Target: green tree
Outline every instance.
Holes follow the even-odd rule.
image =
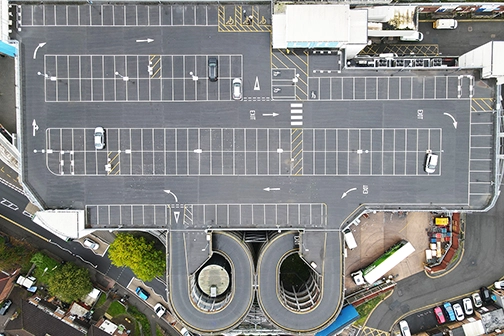
[[[151,281],[154,277],[159,276],[164,274],[166,267],[165,253],[155,249],[154,242],[149,242],[143,237],[136,237],[127,233],[120,233],[109,247],[109,258],[116,267],[129,267],[139,279],[146,281]]]
[[[5,237],[0,237],[0,269],[11,272],[21,267],[25,271],[29,270],[30,264],[30,259],[34,252],[33,248],[29,245],[10,238],[8,242]]]
[[[49,279],[54,273],[61,265],[58,261],[52,258],[41,252],[36,252],[33,256],[30,261],[37,266],[36,267],[34,273],[35,277],[42,283],[49,284]]]
[[[48,284],[49,286],[49,293],[57,297],[61,300],[69,303],[82,298],[87,294],[91,292],[93,288],[90,278],[89,271],[72,263],[66,263],[56,271],[49,278]]]

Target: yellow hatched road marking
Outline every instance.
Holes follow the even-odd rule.
[[[120,171],[120,162],[119,157],[120,159],[120,154],[118,151],[114,157],[110,158],[110,154],[111,156],[113,152],[108,152],[108,164],[113,165],[110,170],[110,171],[107,172],[107,175],[118,175]]]
[[[273,57],[277,60],[278,60],[278,62],[282,64],[284,68],[289,68],[278,56],[273,53]],[[279,66],[274,66],[277,67]]]
[[[302,148],[303,140],[303,130],[298,128],[293,128],[295,129],[291,129],[291,148],[292,146],[291,155],[292,155],[291,160],[291,175],[302,175],[303,165],[303,146]]]
[[[471,101],[471,109],[474,111],[493,111],[494,99],[492,98],[473,98]],[[475,105],[477,106],[475,108],[474,104]]]

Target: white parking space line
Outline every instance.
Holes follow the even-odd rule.
[[[407,100],[424,99],[437,100],[468,99],[473,96],[473,79],[464,77],[454,76],[415,77],[409,76],[381,77],[377,76],[361,77],[342,77],[309,77],[308,82],[308,91],[314,93],[308,98],[311,100],[332,101],[377,100]]]
[[[381,176],[410,176],[425,175],[422,165],[427,148],[442,154],[442,129],[436,128],[358,129],[273,129],[203,128],[175,129],[171,128],[141,129],[107,129],[106,149],[96,150],[92,141],[87,142],[87,136],[93,138],[94,129],[50,128],[46,132],[46,160],[49,171],[56,175],[84,175],[133,176],[137,175],[192,176],[260,176],[319,175],[336,176],[342,175]],[[491,147],[479,145],[472,148],[487,150]],[[435,175],[441,174],[441,163]],[[476,137],[483,140],[488,137]],[[480,172],[485,169],[475,169]]]
[[[184,5],[170,5],[170,19],[168,23],[163,20],[163,15],[166,5],[157,5],[157,10],[149,10],[156,7],[156,5],[130,5],[90,4],[89,6],[77,5],[55,5],[34,4],[30,5],[21,5],[21,27],[28,27],[55,26],[61,27],[64,26],[72,27],[85,26],[100,26],[104,27],[131,26],[145,27],[152,26],[217,26],[217,24],[209,24],[208,19],[208,10],[212,10],[217,13],[216,5],[194,5],[193,10],[193,20],[186,24]],[[205,22],[202,23],[198,22],[196,13],[198,8],[202,8],[205,12]],[[176,11],[180,13],[182,20],[182,24],[173,24],[174,13],[173,8],[181,9]],[[139,11],[147,14],[146,22],[140,22],[139,17]],[[64,20],[60,19],[56,8],[64,8],[63,12]],[[69,19],[69,12],[76,13],[76,20]],[[133,13],[134,20],[128,20]],[[24,13],[30,13],[29,17],[25,17]],[[48,20],[52,16],[54,20]],[[49,10],[49,15],[45,14]]]
[[[238,77],[243,78],[243,62],[242,55],[218,55],[220,69],[224,72],[230,72],[227,76],[222,75],[216,83],[209,83],[206,64],[200,64],[203,59],[208,60],[208,55],[44,55],[44,73],[38,73],[44,81],[45,100],[53,102],[120,102],[133,101],[137,102],[150,101],[166,102],[171,101],[208,101],[231,100],[231,82],[233,78]],[[78,59],[79,60],[71,63],[69,59]],[[206,89],[199,89],[201,85],[205,85]],[[79,67],[79,71],[74,71],[74,67]],[[166,63],[169,70],[163,68]],[[231,69],[235,69],[235,73],[231,73]],[[60,87],[66,89],[61,92]]]
[[[229,204],[184,204],[184,220],[183,222],[185,229],[207,227],[210,221],[212,226],[227,227],[234,225],[252,225],[260,227],[283,227],[287,225],[299,226],[324,227],[327,225],[327,212],[326,205],[322,203],[255,203],[247,203],[243,204],[235,203]],[[168,206],[169,211],[176,208],[176,205]]]

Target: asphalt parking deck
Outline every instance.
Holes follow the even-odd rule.
[[[86,209],[88,227],[106,229],[125,227],[170,229],[170,297],[174,312],[196,331],[226,331],[240,321],[249,310],[255,286],[253,265],[241,239],[216,230],[263,229],[281,233],[296,228],[328,235],[327,250],[315,257],[316,243],[307,238],[303,253],[326,272],[324,293],[330,301],[310,325],[300,326],[295,312],[276,316],[280,302],[274,302],[275,272],[263,267],[275,267],[285,251],[270,244],[266,250],[273,259],[264,259],[260,273],[264,308],[279,327],[291,330],[313,330],[332,319],[338,310],[343,283],[329,280],[340,277],[341,228],[357,207],[379,208],[384,205],[414,208],[481,209],[487,204],[493,193],[494,94],[492,85],[479,79],[477,72],[455,69],[344,69],[341,54],[311,53],[301,50],[271,50],[271,12],[267,4],[249,6],[235,5],[34,5],[21,5],[22,77],[23,114],[20,135],[23,159],[22,178],[47,208]],[[233,299],[214,320],[191,305],[189,277],[211,253],[218,248],[240,267]],[[426,150],[437,152],[441,158],[435,173],[428,174],[423,170]],[[105,129],[105,149],[95,149],[93,131],[98,125]],[[232,78],[242,78],[243,100],[232,100]],[[218,58],[218,81],[208,79],[208,58]],[[289,236],[287,245],[300,249]]]

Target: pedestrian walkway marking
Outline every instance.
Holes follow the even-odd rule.
[[[302,114],[303,112],[302,108],[303,104],[301,103],[292,103],[291,106],[291,126],[302,126],[303,124],[302,120],[303,118]]]

